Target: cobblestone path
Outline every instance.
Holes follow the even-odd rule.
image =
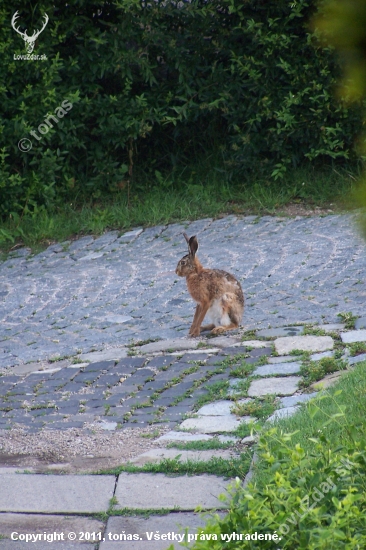
[[[26,249],[15,251],[10,258],[0,264],[0,370],[18,364],[125,345],[134,341],[185,336],[192,320],[194,305],[187,292],[185,280],[176,276],[174,271],[178,260],[187,251],[182,231],[197,235],[200,243],[199,257],[204,266],[227,269],[241,280],[246,300],[243,326],[247,329],[274,327],[309,320],[313,322],[336,322],[338,312],[351,311],[355,314],[361,313],[366,294],[365,270],[366,266],[365,244],[357,234],[350,216],[332,216],[291,219],[249,216],[242,218],[231,216],[214,221],[210,219],[132,231],[119,237],[117,232],[109,232],[98,238],[88,236],[75,241],[52,245],[45,251],[32,257]]]

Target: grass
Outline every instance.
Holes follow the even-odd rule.
[[[366,441],[366,425],[363,418],[363,412],[366,407],[366,361],[358,364],[353,370],[341,377],[338,383],[325,392],[319,397],[307,404],[302,406],[296,414],[289,418],[276,420],[275,424],[282,433],[292,433],[291,445],[292,449],[298,444],[310,457],[322,435],[327,437],[330,453],[335,452],[341,445],[345,448],[355,448],[359,445],[364,445]],[[257,482],[264,483],[268,474],[263,468],[263,464],[259,461],[255,476]],[[263,438],[267,438],[266,431],[261,434]]]
[[[341,209],[350,191],[354,177],[345,170],[342,172],[330,169],[315,172],[312,168],[302,168],[289,172],[284,179],[275,181],[267,178],[258,177],[256,181],[244,181],[242,177],[235,181],[231,179],[229,174],[212,167],[210,161],[188,169],[179,177],[167,177],[167,182],[171,181],[168,193],[166,187],[160,187],[143,175],[137,176],[129,198],[125,192],[106,198],[92,201],[87,198],[71,199],[50,212],[40,208],[33,214],[8,218],[0,223],[0,248],[5,253],[17,245],[24,245],[37,252],[54,242],[60,242],[87,234],[99,235],[108,230],[116,229],[124,231],[136,226],[144,227],[209,217],[217,217],[229,214],[280,214],[288,203],[300,204],[311,207],[315,205],[334,208],[335,200]]]
[[[302,376],[302,379],[298,387],[305,388],[309,387],[312,383],[322,379],[327,375],[347,368],[347,363],[341,359],[337,359],[334,357],[325,357],[317,361],[308,361],[304,363],[301,367],[300,372]]]
[[[104,475],[109,474],[118,475],[122,472],[135,473],[161,473],[174,476],[188,475],[192,476],[206,474],[215,475],[229,478],[234,477],[238,477],[244,479],[249,469],[252,457],[252,453],[249,450],[241,453],[240,457],[227,460],[220,458],[212,458],[208,461],[197,461],[189,460],[180,462],[179,457],[179,450],[177,450],[177,458],[173,459],[164,459],[158,463],[149,463],[139,467],[131,464],[126,464],[110,470],[104,470],[97,473]]]
[[[348,348],[351,356],[356,356],[361,354],[366,353],[366,342],[357,342],[348,345]]]
[[[175,448],[179,450],[191,450],[196,451],[210,450],[227,449],[235,446],[235,442],[220,442],[218,438],[214,438],[210,440],[200,441],[201,440],[196,441],[182,442],[175,441],[168,444],[166,448]]]
[[[355,327],[355,321],[357,320],[358,316],[353,315],[352,312],[340,312],[342,313],[338,313],[338,317],[340,317],[341,321],[345,324],[345,328],[349,330],[354,329]]]
[[[274,413],[277,408],[276,397],[272,395],[267,395],[262,398],[254,398],[250,401],[246,403],[241,404],[237,403],[233,404],[232,412],[238,416],[253,416],[259,419],[265,419]]]

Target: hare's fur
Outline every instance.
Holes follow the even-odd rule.
[[[207,269],[203,267],[196,256],[196,252],[198,248],[198,242],[195,236],[190,238],[184,233],[188,246],[189,253],[179,261],[176,270],[176,274],[186,278],[188,291],[197,304],[192,324],[188,335],[195,337],[200,335],[201,331],[210,330],[212,334],[218,334],[238,327],[242,319],[244,308],[244,297],[240,283],[234,276],[224,271],[216,269]],[[204,326],[200,326],[206,314],[211,324]]]

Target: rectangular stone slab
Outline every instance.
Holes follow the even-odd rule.
[[[115,476],[71,475],[65,476],[59,475],[3,474],[0,478],[0,512],[61,513],[93,513],[106,511],[113,493],[115,484]]]
[[[149,463],[157,463],[167,459],[173,460],[177,458],[178,462],[195,461],[202,461],[206,462],[214,458],[221,458],[227,460],[234,456],[230,451],[221,449],[219,450],[212,450],[190,451],[171,448],[168,449],[160,448],[158,449],[151,449],[148,451],[131,460],[132,463],[136,465],[143,465]]]
[[[343,333],[340,334],[343,343],[349,343],[362,342],[366,341],[366,330],[364,329],[362,330],[353,330]]]
[[[64,534],[64,539],[67,543],[69,533],[90,532],[99,532],[103,533],[104,529],[103,522],[89,517],[81,516],[48,515],[40,514],[30,514],[0,513],[0,534],[10,539],[12,532],[38,534],[58,532]],[[33,548],[41,543],[28,543],[27,549]],[[13,543],[12,549],[15,550],[15,544],[19,544],[19,541]],[[59,550],[59,541],[55,547]],[[52,549],[51,543],[48,544],[49,549]],[[83,543],[81,549],[86,550]],[[73,544],[69,542],[71,548]]]
[[[269,394],[281,395],[284,396],[289,395],[293,395],[298,389],[298,384],[302,377],[291,376],[286,377],[276,377],[259,379],[253,380],[249,388],[248,393],[249,397],[258,397]]]
[[[152,516],[145,518],[136,516],[124,517],[110,517],[107,524],[104,537],[106,541],[101,543],[100,550],[119,550],[125,547],[129,550],[165,550],[172,542],[175,549],[181,548],[179,542],[172,540],[172,533],[177,534],[183,534],[186,527],[189,534],[193,534],[197,532],[198,528],[206,526],[207,518],[191,512],[177,512],[162,516]],[[139,536],[140,540],[126,541],[122,542],[122,532],[127,536],[132,535]],[[165,536],[164,539],[156,540],[148,540],[146,533],[156,535]]]
[[[273,364],[265,365],[257,367],[253,372],[253,375],[266,376],[276,375],[281,374],[291,374],[298,373],[301,368],[301,362],[289,362]]]
[[[333,339],[329,336],[318,336],[306,335],[304,336],[290,336],[277,338],[274,342],[276,351],[280,355],[285,355],[294,350],[298,350],[314,352],[318,352],[333,349]]]
[[[208,435],[204,434],[192,434],[184,432],[170,431],[165,434],[159,437],[157,441],[167,440],[172,441],[199,441],[199,440],[203,441],[207,440],[212,439],[213,436]]]
[[[194,418],[190,418],[184,421],[180,424],[179,428],[186,430],[192,430],[195,432],[208,434],[212,433],[231,432],[235,431],[243,421],[250,421],[250,417],[243,417],[239,420],[234,414],[223,416],[205,416]]]
[[[119,476],[115,495],[118,502],[116,508],[143,509],[173,509],[177,507],[181,510],[194,510],[199,504],[205,509],[227,508],[227,504],[217,500],[219,495],[226,492],[226,488],[230,482],[226,481],[219,477],[210,475],[169,477],[163,474],[149,474],[145,473],[131,474],[122,472]]]

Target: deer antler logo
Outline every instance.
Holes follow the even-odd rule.
[[[15,27],[15,24],[18,17],[18,12],[17,10],[13,16],[11,23],[14,30],[21,35],[21,36],[25,42],[26,48],[27,53],[32,53],[34,48],[35,42],[38,37],[42,31],[43,31],[47,24],[49,20],[48,16],[45,12],[44,17],[45,20],[42,29],[38,31],[34,31],[32,36],[29,37],[27,34],[27,28],[24,33]]]

